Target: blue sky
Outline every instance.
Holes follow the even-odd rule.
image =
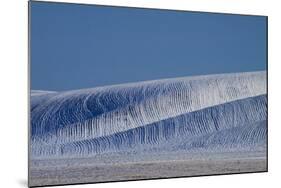
[[[207,74],[266,70],[266,17],[258,16],[247,16],[190,12],[112,7],[53,3],[31,2],[31,89],[50,90],[58,91],[85,88],[123,83],[157,79]]]

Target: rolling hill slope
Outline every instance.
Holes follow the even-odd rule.
[[[251,150],[266,150],[267,121],[266,72],[259,72],[237,73],[187,77],[140,82],[61,92],[31,91],[31,153],[33,158],[63,157],[96,155],[110,153],[132,152],[136,153],[151,152],[184,152],[188,151],[199,152],[214,150],[221,152],[232,150],[236,151]]]

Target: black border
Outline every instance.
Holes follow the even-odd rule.
[[[28,184],[27,182],[28,187],[47,187],[73,185],[96,184],[102,183],[125,182],[135,181],[150,180],[173,179],[179,178],[202,177],[215,176],[230,175],[247,174],[264,173],[268,172],[268,144],[269,146],[268,132],[266,141],[267,145],[267,150],[266,171],[246,172],[238,172],[234,173],[216,174],[199,175],[191,176],[184,176],[152,178],[137,179],[129,180],[102,181],[100,182],[86,182],[80,183],[64,184],[60,184],[37,186],[29,186],[30,180],[30,167],[29,169],[30,161],[30,131],[31,127],[30,123],[31,117],[30,111],[31,89],[30,85],[31,85],[31,46],[31,2],[36,2],[50,4],[65,4],[69,5],[92,6],[106,7],[119,8],[143,9],[148,10],[154,10],[178,12],[195,13],[203,13],[214,14],[227,15],[248,16],[265,17],[266,19],[266,75],[266,79],[267,108],[269,103],[268,94],[268,16],[264,15],[244,14],[227,13],[213,12],[202,11],[180,10],[173,9],[153,8],[136,7],[130,6],[107,5],[95,4],[80,3],[60,2],[47,1],[33,0],[29,0],[28,3],[28,85],[28,114],[28,170]],[[268,126],[268,111],[267,113],[267,128]]]

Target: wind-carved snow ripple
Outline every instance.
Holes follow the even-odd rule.
[[[158,144],[160,149],[161,143],[167,135],[173,135],[177,142],[181,139],[189,139],[201,135],[212,133],[215,129],[220,130],[238,126],[246,126],[266,119],[266,113],[267,104],[256,102],[248,109],[243,111],[242,104],[233,106],[241,106],[236,108],[230,107],[233,111],[222,110],[221,113],[225,112],[225,116],[215,112],[224,106],[241,99],[259,101],[265,101],[265,96],[259,96],[266,93],[266,72],[258,72],[212,75],[181,78],[160,80],[87,89],[47,94],[36,100],[36,104],[31,111],[31,148],[33,156],[50,156],[90,154],[122,150],[130,148],[144,148],[149,145],[148,148]],[[252,115],[260,112],[255,109],[263,109],[263,119],[258,115]],[[239,120],[244,118],[252,117],[251,121],[242,123]],[[210,117],[214,122],[219,121],[223,123],[203,124],[210,121]],[[232,114],[237,114],[235,119],[230,120]],[[194,114],[199,115],[203,116],[197,120]],[[148,142],[140,141],[144,136]],[[184,128],[191,131],[178,131]],[[246,98],[258,96],[252,100]],[[32,95],[31,104],[32,106],[34,97]],[[131,142],[132,135],[134,138],[135,142]],[[190,130],[197,131],[197,135]],[[174,142],[170,138],[169,144]],[[184,119],[188,117],[195,120]],[[192,124],[187,122],[197,122]]]
[[[266,122],[267,116],[267,97],[263,95],[261,96],[253,97],[224,104],[185,114],[164,120],[148,125],[136,128],[108,136],[92,139],[69,143],[62,145],[59,151],[63,155],[74,155],[97,154],[108,152],[133,151],[144,152],[144,150],[152,151],[155,150],[173,150],[178,151],[179,149],[190,150],[204,148],[204,151],[210,147],[216,147],[222,149],[231,148],[235,145],[241,147],[239,148],[264,143],[267,132]]]

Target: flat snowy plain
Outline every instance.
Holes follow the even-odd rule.
[[[41,91],[31,91],[31,123],[29,185],[33,186],[112,181],[187,176],[267,171],[267,90],[266,71],[256,72],[208,75],[158,80],[116,85],[61,92]]]

